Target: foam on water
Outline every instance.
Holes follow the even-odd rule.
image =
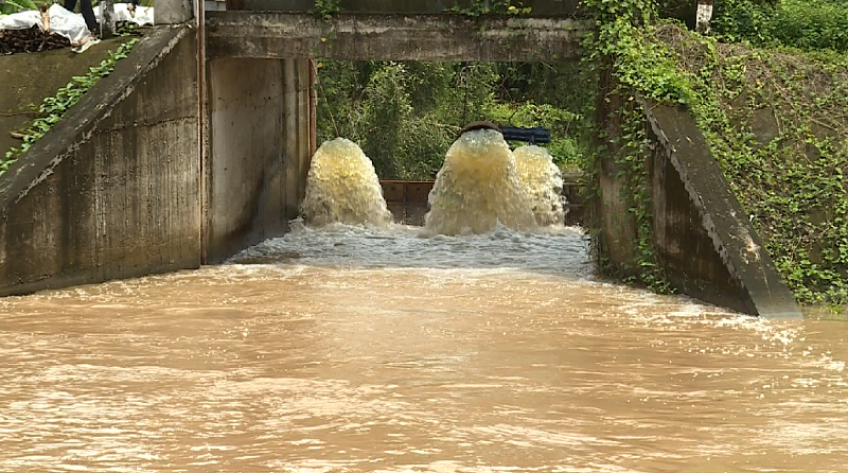
[[[323,226],[334,223],[382,227],[387,227],[392,221],[392,216],[387,207],[373,164],[356,143],[344,138],[338,138],[324,142],[314,155],[308,175],[305,197],[301,207],[302,216],[308,226]]]
[[[428,233],[449,235],[486,233],[496,228],[499,224],[515,230],[527,230],[535,227],[530,195],[519,179],[514,156],[500,133],[494,130],[482,129],[464,133],[448,150],[444,165],[438,174],[432,191],[429,196],[430,210],[425,218],[425,228]]]
[[[561,171],[554,163],[552,157],[545,148],[539,146],[532,145],[517,147],[513,152],[519,177],[529,192],[537,225],[543,226],[560,225],[564,223],[565,213],[562,196],[563,180]]]
[[[591,279],[594,269],[588,257],[589,239],[580,229],[575,227],[559,227],[541,228],[531,233],[520,232],[499,225],[491,231],[481,235],[427,235],[422,228],[394,224],[387,228],[374,228],[335,224],[316,229],[310,228],[295,220],[291,231],[282,237],[268,240],[243,251],[231,259],[229,263],[291,264],[318,267],[357,268],[425,268],[499,271],[544,273],[570,279]]]

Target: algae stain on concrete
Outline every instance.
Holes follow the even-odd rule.
[[[73,77],[87,74],[90,67],[95,67],[109,57],[109,51],[116,49],[123,43],[131,39],[122,37],[103,41],[83,53],[74,53],[69,49],[0,56],[0,77],[4,77],[0,84],[0,156],[4,155],[7,150],[20,145],[22,141],[11,137],[11,132],[25,127],[28,122],[36,118],[36,113],[31,109],[30,104],[38,105],[47,97],[52,96],[71,81]]]

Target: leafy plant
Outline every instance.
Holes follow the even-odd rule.
[[[330,20],[341,11],[340,0],[315,0],[315,7],[312,13],[323,20]]]
[[[532,7],[525,7],[521,1],[503,0],[471,0],[469,6],[463,7],[457,4],[446,10],[449,12],[455,13],[476,18],[481,16],[493,14],[502,15],[527,15],[531,13]]]
[[[0,162],[0,176],[2,176],[16,160],[30,149],[32,145],[45,135],[55,124],[59,122],[68,110],[76,104],[83,95],[102,78],[108,76],[114,69],[116,63],[127,56],[135,44],[140,40],[133,38],[122,44],[117,50],[109,52],[109,57],[103,61],[98,66],[90,68],[89,73],[83,76],[74,77],[72,81],[64,87],[58,90],[55,96],[45,98],[37,110],[39,115],[24,131],[23,145],[18,148],[14,148],[6,152],[4,157]]]
[[[723,0],[717,2],[713,29],[721,39],[731,42],[747,41],[755,45],[771,47],[782,46],[810,50],[829,49],[842,52],[848,51],[848,3],[844,0],[783,0],[778,3],[747,0]]]
[[[669,46],[682,74],[690,78],[690,95],[698,98],[689,104],[726,176],[783,277],[802,303],[848,304],[848,195],[845,183],[848,165],[848,69],[840,56],[788,54],[721,44],[712,39],[690,34],[672,26],[661,26],[654,36]]]
[[[6,0],[5,3],[0,3],[0,16],[16,13],[29,10],[39,10],[39,5],[44,2],[37,2],[34,0]]]

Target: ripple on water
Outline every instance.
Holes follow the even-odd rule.
[[[412,227],[360,228],[336,223],[319,230],[299,225],[286,237],[270,240],[240,254],[228,265],[0,300],[0,471],[110,471],[475,472],[516,471],[569,472],[742,471],[764,473],[843,472],[848,453],[848,391],[845,369],[848,345],[844,324],[826,321],[771,321],[739,316],[686,298],[661,296],[592,279],[586,240],[578,228],[517,231],[502,227],[482,235],[426,237]]]

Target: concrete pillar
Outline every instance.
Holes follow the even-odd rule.
[[[154,11],[154,24],[180,24],[192,20],[195,16],[193,0],[156,0]],[[198,2],[203,0],[194,0]]]
[[[605,155],[597,157],[600,174],[597,183],[601,194],[591,204],[594,208],[590,213],[590,225],[600,228],[597,244],[602,255],[612,272],[619,276],[625,277],[637,274],[637,248],[638,240],[635,218],[629,210],[632,206],[632,196],[627,189],[627,178],[619,173],[619,168],[616,162],[616,155],[621,151],[622,145],[619,140],[622,134],[622,120],[618,113],[623,107],[629,106],[621,99],[618,90],[618,84],[613,73],[611,59],[601,68],[598,99],[596,105],[596,119],[605,136],[599,138],[598,144],[606,149]]]
[[[114,34],[115,30],[114,11],[114,2],[111,0],[103,0],[100,2],[101,12],[101,38],[106,39],[111,38]]]
[[[289,220],[297,217],[304,192],[312,145],[312,121],[309,61],[302,59],[279,60],[227,58],[209,62],[209,161],[206,168],[208,222],[206,227],[207,263],[219,262],[249,246],[286,233]]]
[[[696,18],[696,31],[703,34],[708,34],[710,31],[710,23],[713,13],[713,6],[714,0],[698,0]]]

